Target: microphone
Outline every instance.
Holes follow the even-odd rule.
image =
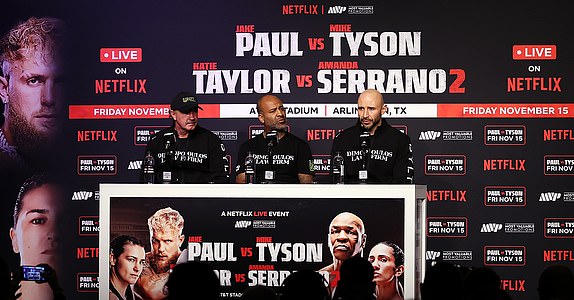
[[[359,139],[360,137],[360,144],[362,148],[370,148],[370,133],[367,131],[365,131],[361,133]]]
[[[267,147],[270,148],[271,148],[275,147],[278,143],[278,137],[277,132],[276,130],[272,130],[267,133],[266,136]]]
[[[175,139],[174,134],[173,132],[166,132],[168,133],[164,133],[165,144],[164,145],[164,150],[168,151],[172,150],[172,145],[176,144],[175,143]]]

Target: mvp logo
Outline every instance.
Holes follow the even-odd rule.
[[[239,220],[241,221],[236,221],[235,226],[235,228],[247,228],[252,225],[252,221],[244,220]]]
[[[439,258],[441,254],[440,252],[436,251],[426,251],[426,260],[435,260]]]
[[[487,224],[482,224],[481,231],[479,231],[483,233],[488,232],[497,232],[502,229],[503,225],[502,224],[494,223],[485,223]]]
[[[561,198],[561,193],[553,192],[544,192],[546,193],[541,193],[539,200],[541,202],[548,202],[552,201],[552,202],[556,201]]]
[[[93,192],[83,191],[78,191],[73,193],[72,200],[87,200],[93,196]]]

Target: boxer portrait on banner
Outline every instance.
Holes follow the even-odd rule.
[[[346,260],[356,255],[361,255],[365,245],[367,236],[363,221],[355,214],[348,212],[342,212],[333,218],[329,226],[328,241],[333,263],[319,270],[320,273],[328,279],[328,286],[332,295],[336,286],[339,275],[339,271],[342,263]]]
[[[43,17],[43,18],[32,17],[27,20],[18,24],[9,30],[0,40],[0,96],[3,106],[3,121],[0,131],[0,169],[26,173],[23,177],[29,176],[30,170],[44,170],[46,165],[53,163],[57,144],[56,137],[61,134],[61,125],[64,108],[64,88],[62,55],[65,32],[64,23],[59,19]]]
[[[149,268],[145,268],[141,274],[139,279],[134,286],[134,291],[137,297],[146,300],[168,299],[168,291],[165,285],[171,270],[178,262],[187,261],[187,250],[182,251],[181,247],[186,238],[183,233],[184,221],[182,215],[176,210],[168,207],[156,211],[148,220],[148,224],[150,235],[151,252],[146,253],[146,258]]]
[[[403,300],[404,296],[403,287],[400,279],[404,272],[404,251],[397,245],[388,241],[385,241],[378,243],[370,250],[368,258],[374,269],[374,277],[373,281],[376,285],[375,289],[376,300]]]

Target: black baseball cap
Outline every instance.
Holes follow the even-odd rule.
[[[187,113],[191,111],[196,111],[199,109],[203,110],[202,108],[198,106],[198,103],[196,98],[193,94],[184,91],[179,93],[172,99],[171,105],[171,109],[173,110],[177,110],[184,113]]]

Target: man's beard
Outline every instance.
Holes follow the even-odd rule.
[[[9,105],[8,110],[8,129],[12,134],[14,141],[14,146],[17,146],[18,152],[26,156],[34,156],[38,154],[53,150],[53,146],[55,145],[55,140],[54,138],[58,130],[58,126],[48,130],[47,132],[43,132],[39,131],[30,124],[20,112],[11,105]]]
[[[153,255],[149,262],[151,268],[158,274],[165,273],[169,271],[172,265],[176,264],[177,260],[178,257],[176,256],[171,257],[168,261],[158,261],[155,257]]]

